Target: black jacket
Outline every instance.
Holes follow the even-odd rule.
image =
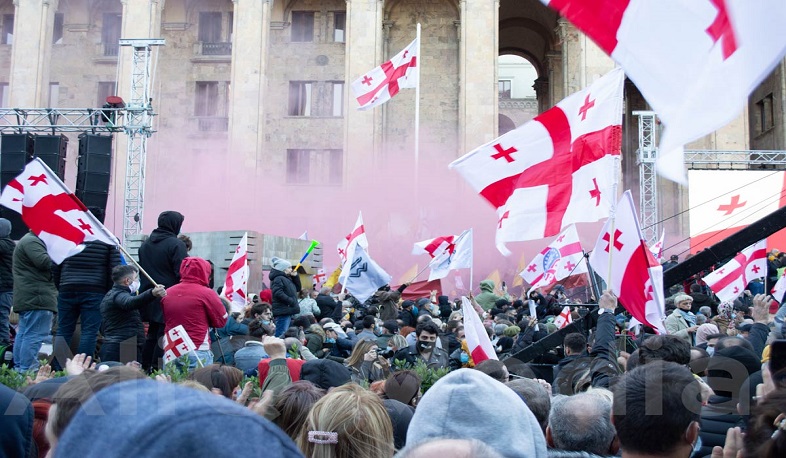
[[[700,457],[709,456],[712,452],[714,446],[724,446],[728,429],[738,426],[744,427],[745,423],[744,418],[736,412],[736,403],[731,398],[716,395],[710,396],[708,404],[702,407],[701,414],[701,429],[699,434],[702,442],[700,450],[693,456]]]
[[[53,270],[55,284],[60,292],[92,292],[105,294],[112,288],[113,284],[111,277],[111,272],[114,267],[121,264],[119,248],[97,241],[86,242],[83,251],[73,256],[67,258],[60,264],[55,266]]]
[[[14,241],[7,237],[0,238],[0,292],[9,292],[13,290],[12,258],[15,245]]]
[[[158,217],[158,228],[153,231],[149,237],[139,248],[139,264],[154,280],[168,288],[178,283],[180,279],[180,266],[187,253],[185,243],[177,238],[184,219],[183,215],[174,211],[165,211]],[[142,311],[144,320],[163,324],[164,320],[159,300],[154,300]],[[140,291],[146,291],[154,287],[145,276],[140,276],[141,286]]]
[[[106,294],[100,306],[102,317],[102,333],[106,342],[120,343],[129,338],[135,337],[143,330],[143,326],[139,310],[142,307],[152,302],[155,298],[150,290],[144,292],[139,295],[132,295],[128,286],[114,285],[112,289]]]
[[[337,301],[328,295],[318,294],[315,300],[320,310],[320,315],[322,318],[331,317],[333,316],[334,311],[337,306]]]
[[[283,272],[272,268],[269,274],[269,278],[271,282],[272,298],[272,311],[274,317],[290,316],[300,313],[300,309],[298,301],[297,294],[301,289],[300,277],[287,275]]]

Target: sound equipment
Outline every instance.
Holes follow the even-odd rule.
[[[33,159],[34,145],[34,141],[33,136],[28,133],[22,134],[3,134],[0,138],[0,189],[4,189],[7,184],[18,176],[22,171],[27,163]],[[10,220],[12,227],[10,237],[15,240],[19,239],[29,230],[23,222],[20,214],[5,207],[0,207],[0,217]]]
[[[75,194],[87,207],[99,207],[105,211],[106,208],[111,175],[112,159],[112,147],[113,137],[93,134],[81,134],[79,138],[79,150],[78,169]]]

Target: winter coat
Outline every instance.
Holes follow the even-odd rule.
[[[664,323],[665,327],[669,335],[674,335],[686,341],[689,345],[693,346],[693,336],[688,332],[689,324],[682,316],[678,309],[675,309],[666,319]]]
[[[209,349],[208,327],[219,328],[225,326],[228,314],[217,294],[207,286],[210,267],[206,260],[195,257],[188,257],[183,260],[180,270],[181,283],[167,289],[167,295],[162,299],[161,303],[165,319],[165,332],[181,324],[199,351]]]
[[[310,314],[316,318],[320,318],[320,310],[315,300],[310,297],[307,297],[299,300],[299,308],[300,310],[296,317],[302,316]]]
[[[118,248],[98,241],[86,242],[83,251],[73,256],[66,258],[60,265],[56,265],[53,272],[55,284],[60,292],[90,292],[106,294],[113,286],[111,272],[114,267],[121,264],[120,252]]]
[[[4,219],[0,219],[0,292],[9,292],[13,290],[13,280],[12,265],[13,253],[16,245],[14,241],[9,237],[11,229],[11,225],[9,221]]]
[[[496,301],[502,298],[494,293],[495,283],[491,280],[482,280],[480,284],[481,293],[475,297],[475,301],[482,307],[484,311],[488,311],[495,306]]]
[[[379,363],[372,361],[362,361],[360,365],[356,366],[347,366],[351,372],[351,377],[352,381],[359,384],[370,383],[381,380],[386,380],[389,374],[389,368],[382,367]]]
[[[306,346],[312,354],[318,358],[322,358],[326,355],[323,350],[325,337],[324,332],[319,324],[314,324],[305,331]]]
[[[717,445],[722,447],[725,443],[727,430],[736,426],[745,427],[744,417],[738,414],[736,410],[736,403],[731,398],[714,395],[710,397],[708,404],[703,406],[701,410],[701,429],[699,435],[702,442],[701,447],[696,456],[701,457],[709,456],[712,452],[713,447]]]
[[[269,358],[269,356],[265,351],[262,342],[250,340],[245,342],[244,346],[235,352],[234,357],[234,366],[244,372],[244,373],[249,370],[258,368],[258,364],[262,359]]]
[[[272,297],[272,311],[274,317],[280,317],[296,315],[300,312],[300,307],[298,302],[297,293],[301,290],[300,277],[287,275],[282,271],[271,269],[269,277],[271,283]]]
[[[398,319],[399,311],[398,302],[401,296],[401,294],[397,291],[388,291],[383,293],[379,296],[380,300],[379,307],[379,318],[383,321],[389,321]]]
[[[419,361],[425,362],[428,367],[432,369],[449,368],[450,366],[449,356],[447,352],[441,348],[433,347],[431,354],[428,360],[425,360],[422,355],[418,352],[416,345],[410,345],[409,347],[399,350],[394,356],[394,361],[403,360],[408,364],[414,367],[415,364]]]
[[[106,342],[119,343],[131,338],[136,337],[143,331],[143,325],[140,314],[139,309],[152,302],[155,298],[150,289],[138,295],[133,295],[127,286],[115,285],[104,297],[100,306],[102,318],[102,332]]]
[[[20,239],[13,253],[13,308],[16,313],[35,310],[57,311],[57,291],[53,279],[52,271],[53,263],[47,253],[45,243],[30,231]]]
[[[183,259],[187,257],[187,253],[185,243],[177,238],[184,219],[183,215],[174,211],[165,211],[159,215],[158,226],[142,244],[138,252],[140,265],[154,280],[168,288],[177,284],[180,280],[180,269]],[[165,322],[161,309],[161,300],[156,300],[147,306],[143,311],[143,320],[161,323]],[[141,276],[141,292],[154,287],[145,276]]]
[[[332,316],[337,305],[340,309],[340,304],[337,304],[336,300],[328,295],[320,294],[316,297],[317,306],[320,310],[322,318],[328,317],[332,317]]]
[[[706,294],[700,292],[698,293],[690,293],[690,295],[693,299],[692,307],[691,309],[692,313],[697,314],[700,308],[704,306],[709,306],[714,314],[717,313],[717,302],[710,296]]]

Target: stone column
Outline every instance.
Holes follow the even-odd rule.
[[[459,146],[461,154],[492,140],[496,137],[498,121],[498,85],[497,80],[499,0],[461,0],[461,34],[460,51],[461,55],[460,74],[460,104],[459,123],[460,135]]]
[[[346,68],[345,75],[347,91],[345,129],[345,183],[363,174],[381,152],[381,136],[382,108],[378,107],[367,111],[357,111],[357,102],[351,90],[351,82],[382,63],[383,41],[383,30],[382,24],[384,4],[383,0],[347,0],[347,15]]]
[[[234,0],[234,15],[231,73],[231,99],[229,103],[229,154],[235,167],[239,166],[249,170],[256,168],[257,159],[260,155],[264,144],[264,114],[268,49],[269,45],[270,15],[273,0]]]
[[[54,17],[58,4],[58,0],[14,0],[15,9],[14,16],[14,38],[12,50],[9,88],[10,92],[10,106],[27,108],[46,107],[48,103],[50,76],[50,66]]]
[[[536,94],[537,100],[538,113],[542,113],[542,112],[547,110],[550,105],[550,100],[549,80],[547,77],[541,76],[534,81],[533,88]]]
[[[562,17],[558,22],[558,35],[561,42],[564,83],[564,93],[563,98],[584,88],[614,68],[614,61],[591,40]],[[555,104],[560,100],[552,100]]]
[[[545,109],[548,109],[552,107],[558,102],[564,98],[564,82],[562,56],[561,51],[549,51],[546,55],[546,59],[549,83],[548,88],[548,95],[549,99]]]

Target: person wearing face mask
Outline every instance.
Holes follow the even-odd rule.
[[[439,332],[437,325],[431,321],[425,321],[417,325],[416,332],[416,340],[415,344],[400,350],[394,356],[394,360],[404,360],[408,364],[414,366],[418,360],[422,361],[430,368],[434,369],[450,367],[449,356],[445,350],[436,347],[436,342]]]
[[[118,361],[124,363],[139,360],[144,340],[144,330],[139,309],[155,300],[167,295],[163,285],[157,285],[153,288],[137,295],[140,285],[138,270],[134,265],[119,265],[112,269],[111,277],[114,284],[112,288],[104,297],[100,305],[100,312],[102,317],[104,341],[101,350],[101,361]]]
[[[300,312],[300,307],[298,301],[298,294],[301,289],[301,283],[297,272],[293,270],[292,264],[288,261],[277,257],[272,257],[270,262],[272,268],[269,274],[269,278],[271,282],[272,298],[272,309],[275,320],[276,328],[276,337],[281,337],[286,332],[290,325],[292,317]]]

